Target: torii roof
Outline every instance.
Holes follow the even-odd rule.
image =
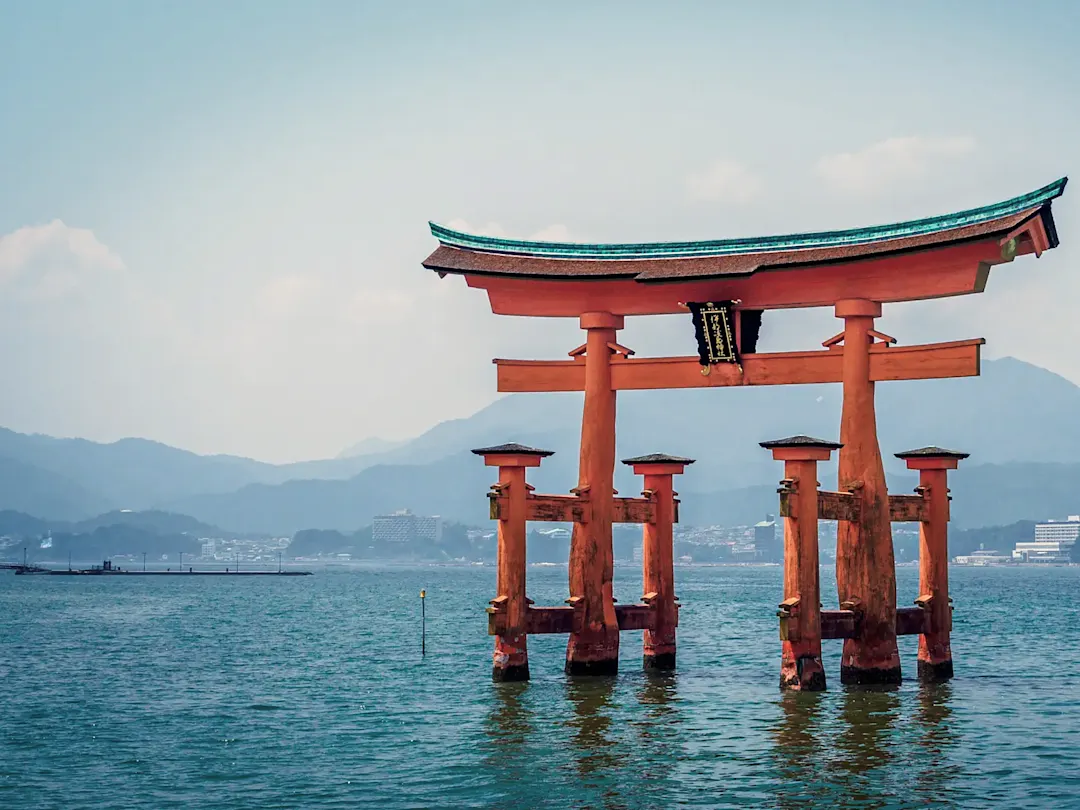
[[[431,231],[441,244],[423,264],[436,272],[466,275],[470,285],[488,289],[494,310],[505,314],[571,315],[597,308],[619,314],[648,314],[679,311],[675,297],[646,293],[626,294],[625,284],[654,287],[665,282],[698,283],[678,301],[752,298],[742,306],[765,308],[820,305],[847,297],[864,297],[874,300],[910,300],[981,291],[988,267],[1026,253],[1040,253],[1059,244],[1050,204],[1063,193],[1067,177],[1036,190],[1003,202],[946,215],[865,228],[764,237],[681,242],[598,244],[527,241],[466,234],[430,222]],[[821,300],[802,300],[803,293],[788,289],[778,295],[774,289],[761,296],[761,284],[745,284],[760,271],[798,270],[801,275],[854,262],[861,266],[814,282]],[[604,285],[612,292],[597,306],[595,289],[586,299],[572,296],[562,305],[521,300],[524,281],[536,292],[536,283],[589,282],[589,287]],[[918,260],[926,276],[903,290],[882,289],[882,271],[895,277],[896,259],[933,250],[934,261]],[[953,274],[947,280],[939,271],[947,265]],[[961,262],[969,272],[957,274]],[[979,243],[980,250],[961,249]],[[877,286],[862,284],[872,277]]]
[[[749,272],[783,260],[803,264],[830,258],[861,256],[966,239],[993,232],[1010,230],[1032,214],[1043,213],[1049,220],[1050,247],[1057,247],[1057,236],[1050,213],[1050,202],[1063,194],[1068,178],[1064,177],[1049,185],[1010,200],[961,212],[866,228],[738,239],[717,239],[700,242],[643,242],[615,244],[590,244],[570,242],[533,242],[463,233],[429,222],[431,232],[441,245],[461,252],[490,254],[499,257],[483,263],[485,267],[472,267],[469,259],[454,261],[451,256],[435,251],[423,265],[432,270],[517,273],[532,275],[632,275],[641,280],[708,274],[703,272],[687,272],[687,265],[650,266],[655,259],[711,258],[728,260],[711,262],[713,272],[723,274]],[[544,261],[515,266],[511,257],[599,262],[593,267]],[[650,261],[649,269],[635,264],[616,268],[607,264],[612,261],[627,262]],[[754,257],[749,260],[730,260],[735,257]]]

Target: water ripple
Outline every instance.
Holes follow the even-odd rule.
[[[1080,569],[1016,570],[954,569],[956,680],[929,688],[914,682],[914,638],[900,643],[908,680],[889,690],[843,688],[838,684],[839,642],[825,642],[830,691],[815,695],[779,694],[775,609],[781,579],[779,568],[678,568],[682,602],[678,674],[657,678],[640,672],[640,634],[623,633],[619,677],[569,681],[560,673],[565,638],[530,638],[533,681],[527,684],[490,683],[490,642],[481,610],[495,585],[491,568],[416,567],[359,570],[293,580],[0,578],[0,675],[5,703],[0,728],[0,808],[272,808],[583,807],[1024,807],[1069,806],[1080,793],[1075,716],[1080,690],[1080,653],[1059,634],[1080,620],[1075,600],[1060,598],[1078,591]],[[560,604],[565,596],[565,569],[530,569],[530,593],[538,604]],[[420,657],[418,590],[428,589],[427,657]],[[619,568],[617,598],[634,600],[641,574]],[[917,593],[914,569],[899,569],[901,605]],[[822,569],[827,593],[832,569]]]

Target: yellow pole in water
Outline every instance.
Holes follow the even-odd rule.
[[[426,612],[425,608],[426,590],[421,589],[420,594],[422,613],[422,656],[426,656]]]

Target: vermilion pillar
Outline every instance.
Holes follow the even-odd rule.
[[[644,495],[653,502],[653,521],[643,524],[643,601],[653,609],[653,628],[644,630],[643,668],[647,670],[670,671],[676,668],[676,630],[678,619],[678,608],[675,597],[673,559],[673,527],[675,519],[675,493],[673,487],[673,476],[684,473],[685,466],[695,462],[691,459],[661,454],[653,454],[623,460],[624,464],[632,466],[634,473],[644,476]]]
[[[948,586],[948,559],[947,526],[949,519],[949,494],[946,471],[957,468],[960,460],[967,458],[969,454],[936,447],[926,447],[896,454],[905,461],[909,469],[919,470],[920,478],[919,491],[926,502],[925,519],[920,524],[920,593],[917,604],[929,613],[926,632],[920,634],[918,653],[918,673],[920,680],[931,682],[948,680],[954,675],[950,640],[951,624],[951,609]]]
[[[527,644],[527,623],[528,601],[526,595],[526,467],[539,467],[542,458],[553,455],[552,451],[541,450],[514,443],[472,450],[475,454],[483,456],[486,465],[499,467],[499,480],[495,487],[498,499],[505,499],[506,508],[499,512],[497,540],[497,597],[491,601],[492,611],[499,614],[501,632],[495,638],[492,677],[494,681],[521,681],[529,679]]]
[[[805,436],[794,437],[761,443],[762,447],[771,450],[774,459],[784,461],[785,465],[781,493],[786,500],[784,520],[784,600],[780,605],[782,652],[780,689],[808,691],[823,691],[826,687],[826,677],[821,658],[821,612],[818,539],[818,491],[817,466],[819,461],[827,461],[838,444]]]
[[[835,315],[845,321],[842,369],[843,402],[840,433],[839,490],[856,492],[860,502],[857,520],[838,522],[836,574],[840,604],[853,603],[860,616],[858,637],[845,639],[841,667],[841,683],[900,683],[901,670],[896,638],[896,583],[889,508],[884,469],[877,437],[873,382],[870,377],[869,352],[875,318],[881,315],[880,303],[857,299],[836,302]]]
[[[616,400],[611,378],[611,359],[617,330],[623,328],[623,318],[606,312],[594,312],[581,315],[580,324],[586,332],[584,411],[582,423],[579,490],[592,503],[588,523],[575,523],[572,534],[569,567],[569,585],[571,597],[580,597],[582,623],[579,631],[571,634],[568,642],[565,670],[569,675],[608,675],[617,673],[619,633],[613,598],[612,520],[613,516]]]

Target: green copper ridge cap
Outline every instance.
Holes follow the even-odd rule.
[[[994,204],[950,214],[891,224],[852,229],[761,237],[679,242],[595,244],[518,240],[467,234],[430,222],[431,232],[443,246],[474,251],[565,259],[625,260],[729,255],[840,247],[929,235],[964,227],[982,224],[1045,206],[1062,194],[1068,178],[1064,177],[1033,192]]]

